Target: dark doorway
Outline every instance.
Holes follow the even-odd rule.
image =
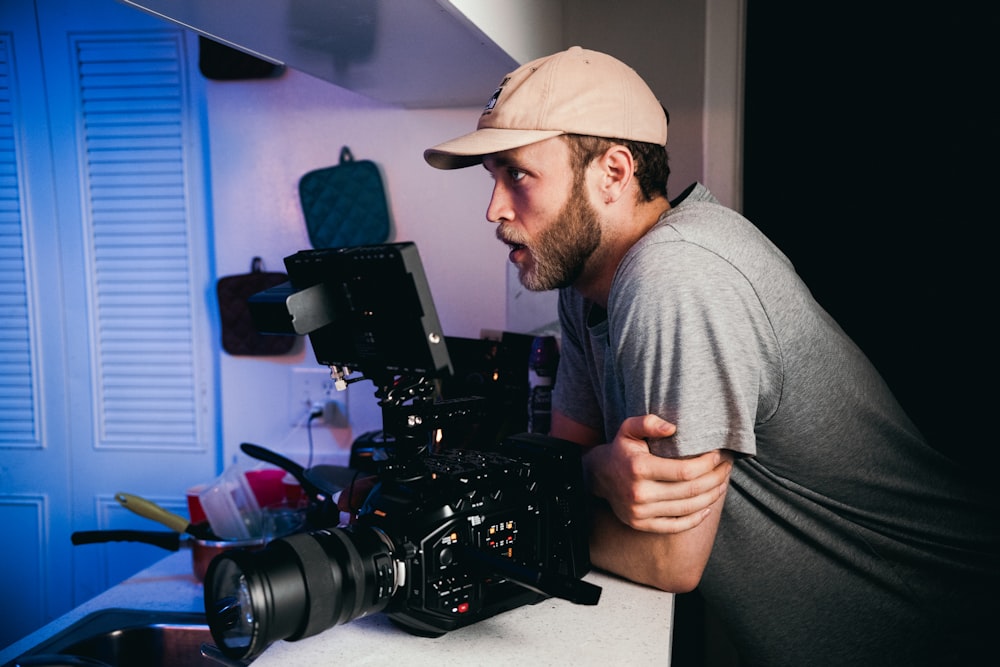
[[[995,409],[997,359],[994,329],[997,210],[995,200],[1000,127],[995,99],[998,33],[997,10],[989,3],[913,4],[865,2],[813,3],[748,0],[744,185],[744,213],[788,255],[817,298],[875,363],[914,421],[936,447],[981,468],[997,436],[985,427]]]

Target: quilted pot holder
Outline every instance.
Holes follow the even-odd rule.
[[[259,333],[254,325],[248,305],[248,299],[253,295],[287,281],[289,277],[284,273],[262,271],[262,258],[253,257],[250,273],[223,277],[217,281],[217,294],[220,311],[223,349],[228,353],[235,356],[272,356],[285,354],[291,350],[298,337],[293,335],[276,335]]]
[[[299,180],[299,193],[310,241],[316,249],[378,244],[384,243],[389,237],[389,213],[381,175],[375,163],[367,160],[355,160],[349,148],[345,146],[341,149],[339,165],[308,172]]]

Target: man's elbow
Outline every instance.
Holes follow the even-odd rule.
[[[636,554],[616,550],[612,553],[603,550],[599,551],[592,549],[591,555],[594,566],[613,573],[640,584],[649,586],[671,593],[686,593],[692,591],[699,585],[704,569],[702,564],[689,562],[685,559],[673,557],[665,553],[657,553],[655,549],[645,549]]]
[[[590,555],[592,564],[596,567],[613,573],[640,584],[651,586],[672,593],[684,593],[692,591],[699,585],[710,554],[715,525],[699,526],[692,530],[677,534],[661,534],[637,531],[624,525],[609,510],[595,512],[590,539]],[[712,532],[699,535],[705,528]]]
[[[691,592],[699,585],[703,572],[703,567],[679,567],[677,562],[670,564],[664,564],[657,567],[652,573],[652,579],[648,583],[654,587],[667,592],[678,594]]]

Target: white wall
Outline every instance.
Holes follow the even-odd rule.
[[[613,4],[600,0],[574,0],[566,3],[572,10],[564,10],[564,39],[570,43],[607,52],[632,66],[646,81],[670,115],[667,147],[671,158],[670,196],[678,194],[693,181],[703,180],[702,134],[704,103],[705,35],[705,0],[682,0],[617,3]]]

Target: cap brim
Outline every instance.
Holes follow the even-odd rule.
[[[562,130],[519,130],[495,128],[484,128],[435,146],[424,151],[424,159],[433,167],[440,169],[457,169],[475,165],[481,163],[484,156],[523,146],[564,134]]]

